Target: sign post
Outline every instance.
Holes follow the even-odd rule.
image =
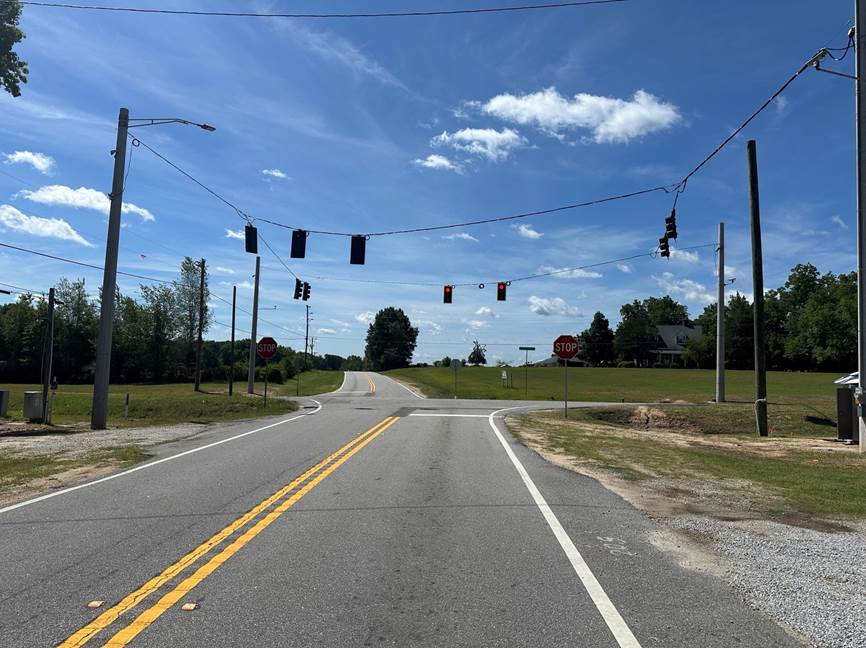
[[[553,347],[553,351],[556,356],[564,360],[564,417],[568,418],[568,385],[567,381],[568,373],[568,361],[576,356],[579,350],[579,345],[577,340],[574,336],[568,335],[560,335],[554,342]]]
[[[536,350],[536,347],[532,346],[520,346],[519,350],[525,350],[525,373],[525,397],[528,398],[528,352]]]
[[[461,364],[460,360],[452,357],[450,365],[453,373],[453,380],[454,378],[453,387],[453,391],[454,399],[458,398],[456,392],[457,390],[457,375],[460,368]]]
[[[276,354],[278,343],[271,337],[265,336],[257,343],[256,348],[257,355],[265,361],[265,374],[264,397],[264,406],[267,407],[268,363],[268,362]]]

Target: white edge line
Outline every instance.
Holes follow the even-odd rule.
[[[382,376],[398,385],[407,391],[414,396],[419,399],[425,399],[425,397],[420,395],[398,380],[386,376]],[[376,375],[381,375],[380,373]]]
[[[249,431],[195,448],[137,466],[127,470],[109,475],[98,479],[73,486],[14,504],[0,508],[0,514],[4,513],[55,497],[64,494],[95,485],[149,468],[179,458],[254,434],[298,419],[318,413],[322,408],[322,404],[314,399],[309,399],[317,404],[317,408],[311,412],[298,415]]]
[[[524,408],[522,407],[512,407],[495,411],[490,414],[487,420],[520,476],[548,525],[571,563],[573,568],[614,637],[620,648],[641,648],[639,643],[589,567],[564,528],[499,430],[494,421],[494,417],[506,411]]]
[[[348,375],[349,371],[343,371],[344,375],[343,381],[338,389],[330,392],[327,392],[323,394],[318,394],[321,396],[336,394],[342,391],[342,390],[345,385]]]
[[[488,414],[449,414],[445,413],[441,414],[429,413],[412,413],[408,415],[411,417],[457,417],[480,418],[488,418]]]

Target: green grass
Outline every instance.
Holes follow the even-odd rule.
[[[863,485],[866,477],[866,458],[854,453],[790,451],[778,457],[772,457],[742,448],[692,446],[684,447],[650,439],[637,439],[618,435],[616,425],[610,425],[610,433],[588,428],[581,423],[601,418],[584,413],[581,418],[565,421],[559,413],[533,413],[510,420],[509,427],[519,438],[522,427],[542,437],[545,446],[582,461],[615,471],[627,479],[642,480],[655,476],[677,479],[697,479],[715,482],[745,480],[751,483],[750,494],[767,494],[770,507],[781,497],[784,510],[813,515],[861,518],[866,517],[866,489]]]
[[[67,458],[60,455],[42,455],[32,456],[19,453],[5,453],[0,456],[0,492],[36,479],[46,477],[67,470],[83,466],[112,464],[121,467],[140,462],[148,456],[140,447],[133,445],[124,445],[99,450],[77,459]]]
[[[333,391],[339,388],[343,381],[344,376],[344,372],[340,371],[331,371],[313,370],[299,374],[300,378],[300,395],[314,395],[321,394]],[[282,386],[285,390],[285,393],[290,396],[296,394],[297,376]]]

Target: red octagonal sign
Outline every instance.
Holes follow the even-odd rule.
[[[271,337],[263,337],[257,344],[257,355],[264,360],[269,360],[276,354],[277,348],[277,342]]]
[[[560,358],[565,359],[571,359],[579,352],[579,344],[575,337],[570,335],[561,335],[554,341],[553,348],[554,354]]]

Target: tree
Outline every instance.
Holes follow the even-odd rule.
[[[584,349],[584,357],[592,366],[606,365],[611,364],[614,358],[614,334],[610,327],[608,319],[600,312],[596,312],[589,328],[580,334]]]
[[[20,96],[20,83],[27,83],[28,65],[11,49],[14,45],[24,39],[25,35],[18,26],[22,5],[16,0],[0,2],[0,86],[14,97]]]
[[[373,322],[369,325],[367,334],[365,356],[372,371],[378,371],[409,366],[416,344],[419,329],[411,326],[411,322],[402,309],[388,307],[377,312]]]
[[[487,361],[485,356],[486,348],[480,344],[477,340],[475,340],[473,349],[468,357],[468,363],[476,366],[481,365],[486,365]]]
[[[652,321],[644,303],[636,300],[630,304],[623,305],[620,310],[621,320],[616,330],[614,338],[614,348],[616,352],[623,360],[639,363],[650,358],[650,352],[657,344],[657,335]]]
[[[725,327],[726,366],[731,369],[754,369],[754,348],[753,309],[751,304],[747,298],[739,293],[735,293],[729,300],[726,310]]]
[[[655,326],[681,324],[690,324],[687,307],[673,300],[670,296],[666,295],[659,298],[655,297],[651,297],[644,300],[643,304],[651,322]]]

